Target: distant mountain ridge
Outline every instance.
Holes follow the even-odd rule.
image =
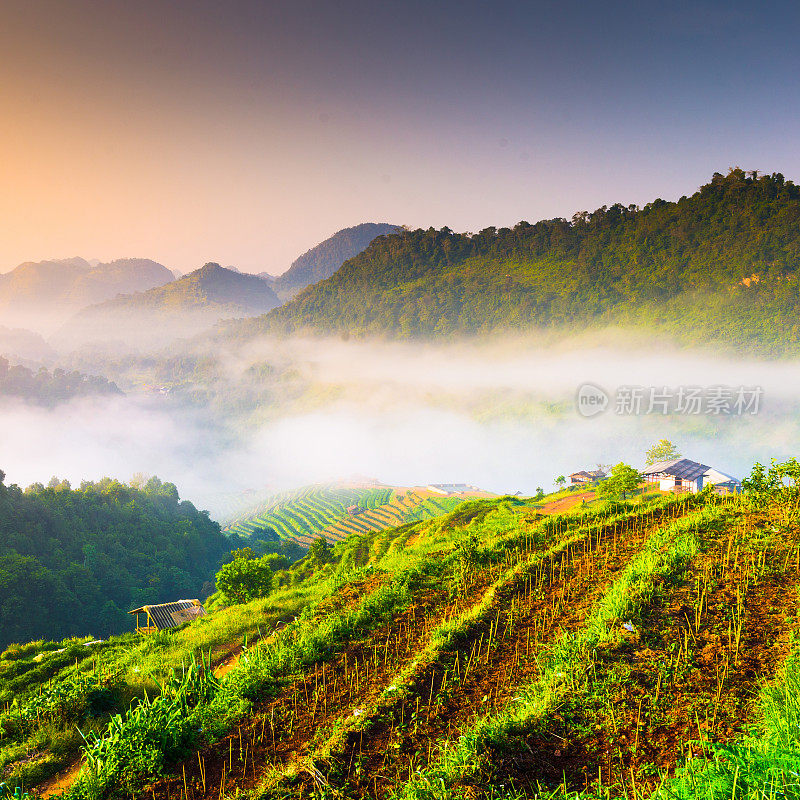
[[[457,234],[448,229],[406,230],[381,237],[341,267],[333,276],[307,289],[293,301],[261,318],[225,325],[220,336],[236,339],[304,331],[322,334],[371,335],[398,339],[507,334],[546,330],[565,335],[611,327],[637,328],[688,345],[730,344],[765,353],[800,352],[800,188],[780,174],[761,175],[736,168],[725,175],[718,173],[695,193],[674,203],[658,199],[641,208],[618,204],[560,219],[518,223],[514,228],[487,228],[476,234]]]
[[[307,286],[332,276],[346,261],[360,253],[378,237],[401,230],[400,226],[384,223],[363,223],[339,231],[324,241],[309,250],[295,260],[287,271],[277,278],[261,272],[261,276],[270,281],[282,300],[290,299]]]
[[[74,258],[23,263],[7,273],[0,275],[0,323],[9,327],[40,328],[54,327],[81,308],[107,300],[121,294],[148,290],[173,280],[172,272],[162,265],[149,259],[125,258],[105,263],[90,263],[82,258]]]
[[[171,338],[195,335],[212,326],[220,319],[258,315],[277,307],[281,302],[268,283],[260,277],[225,268],[211,261],[201,268],[167,284],[140,293],[121,295],[111,300],[83,309],[60,330],[57,339],[61,345],[75,346],[83,342],[109,339],[148,345],[167,342]]]

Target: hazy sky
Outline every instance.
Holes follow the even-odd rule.
[[[799,114],[800,8],[797,3],[751,2],[472,2],[253,0],[2,0],[0,10],[0,272],[24,260],[81,255],[88,258],[149,257],[185,272],[211,260],[253,271],[281,272],[298,254],[343,227],[368,220],[469,230],[557,216],[612,203],[678,198],[733,164],[800,179]]]

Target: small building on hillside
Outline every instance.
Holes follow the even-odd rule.
[[[198,599],[191,600],[180,600],[176,602],[142,606],[127,613],[136,616],[136,631],[147,634],[170,628],[174,628],[203,616],[207,613]]]
[[[703,477],[703,482],[704,486],[713,485],[717,493],[724,494],[737,493],[741,491],[741,481],[730,475],[714,468],[710,468]]]
[[[346,508],[347,512],[350,516],[356,516],[364,512],[364,508],[358,505],[352,505]]]
[[[651,483],[659,483],[659,488],[663,491],[682,491],[695,493],[701,491],[706,485],[715,485],[720,492],[731,491],[738,491],[741,483],[735,478],[727,474],[703,464],[684,458],[657,462],[645,468],[642,472],[642,476],[645,481]]]
[[[607,477],[607,475],[603,470],[597,469],[599,470],[587,471],[580,471],[569,475],[569,482],[570,486],[579,486],[592,484]]]
[[[641,473],[644,480],[649,483],[658,483],[661,491],[680,491],[696,493],[703,488],[703,479],[706,472],[711,468],[707,465],[684,458],[680,458],[655,463],[646,467]]]

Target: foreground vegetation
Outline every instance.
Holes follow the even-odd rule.
[[[444,517],[349,537],[329,548],[323,543],[289,569],[298,579],[278,581],[270,597],[220,610],[181,629],[144,639],[129,635],[96,645],[63,642],[64,654],[42,642],[6,651],[0,663],[20,665],[17,677],[0,679],[8,705],[1,716],[0,763],[9,784],[30,788],[83,752],[82,770],[67,788],[71,799],[125,795],[191,800],[232,795],[255,798],[303,796],[423,798],[610,797],[797,797],[798,736],[797,595],[800,549],[796,463],[753,472],[745,496],[640,496],[624,502],[611,500],[573,513],[543,517],[532,502],[510,497],[466,502]]]

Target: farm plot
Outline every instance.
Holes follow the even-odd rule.
[[[160,800],[210,800],[235,794],[247,800],[316,796],[410,800],[549,797],[559,800],[665,797],[683,759],[694,754],[701,771],[707,742],[734,743],[757,722],[754,702],[765,680],[781,673],[797,638],[800,534],[789,503],[784,514],[757,510],[747,499],[706,494],[607,504],[564,515],[544,515],[517,498],[475,499],[434,520],[383,530],[362,531],[337,545],[304,591],[325,580],[326,594],[275,635],[247,649],[217,685],[209,685],[177,724],[187,738],[174,745],[146,786],[140,774],[118,772],[94,795],[84,779],[72,800],[95,800],[109,791]],[[104,747],[114,754],[111,731]]]
[[[387,530],[410,522],[427,520],[450,512],[463,502],[463,498],[435,496],[424,490],[410,490],[401,494],[395,493],[391,501],[370,507],[370,509],[355,516],[349,516],[339,520],[322,531],[322,535],[331,540],[340,540],[354,533]]]
[[[486,623],[492,609],[483,607],[488,589],[494,592],[491,582],[499,579],[503,584],[503,576],[539,553],[546,540],[518,530],[514,537],[498,540],[495,549],[497,561],[479,570],[468,568],[467,587],[459,582],[457,591],[441,582],[433,592],[420,595],[420,601],[369,635],[364,641],[350,644],[333,656],[331,661],[317,664],[256,714],[231,737],[201,754],[195,769],[193,761],[183,766],[190,776],[193,796],[200,793],[200,787],[205,786],[203,774],[216,774],[213,793],[225,787],[247,787],[261,782],[276,783],[306,779],[312,782],[321,775],[316,766],[315,751],[329,747],[330,740],[352,720],[366,719],[370,705],[380,702],[395,675],[421,659],[440,630],[442,619],[447,626],[479,609],[478,624]],[[654,515],[638,512],[609,523],[597,523],[577,539],[585,539],[587,535],[601,539],[612,537],[619,542],[635,519],[649,519]],[[177,775],[151,789],[165,797],[179,789],[183,775]],[[555,540],[571,528],[567,521],[562,525],[548,524],[550,541]],[[676,503],[658,513],[685,513],[685,504]],[[350,751],[356,770],[363,758]],[[230,756],[237,748],[237,736],[241,757],[238,761]]]
[[[786,612],[798,606],[798,532],[752,530],[753,518],[743,518],[730,527],[705,529],[701,551],[677,582],[660,581],[652,599],[615,643],[599,651],[584,686],[561,705],[559,713],[523,740],[523,746],[514,753],[494,752],[495,780],[509,782],[528,791],[540,784],[584,791],[595,781],[620,792],[650,793],[666,775],[673,774],[690,741],[728,742],[740,735],[753,720],[755,697],[764,679],[775,674],[788,655],[797,620]]]
[[[237,533],[247,537],[262,528],[271,528],[283,539],[295,541],[304,546],[308,546],[322,534],[331,542],[337,541],[347,534],[349,529],[335,528],[335,522],[350,520],[347,509],[355,504],[367,510],[385,504],[393,492],[389,487],[367,488],[332,485],[317,485],[292,492],[275,495],[263,503],[230,521],[224,530],[229,533]],[[351,525],[353,529],[369,530],[369,525]]]
[[[537,675],[549,641],[579,627],[597,598],[662,521],[646,526],[644,518],[633,518],[587,532],[525,564],[523,569],[514,569],[494,587],[492,600],[464,617],[458,639],[445,638],[446,646],[393,680],[397,698],[375,708],[372,720],[365,720],[342,741],[322,749],[318,755],[327,759],[328,776],[353,796],[385,795],[404,783],[435,752],[440,741],[451,737],[479,711],[488,711],[506,702],[520,682]],[[672,512],[684,510],[676,504]],[[369,736],[362,735],[368,725]]]

